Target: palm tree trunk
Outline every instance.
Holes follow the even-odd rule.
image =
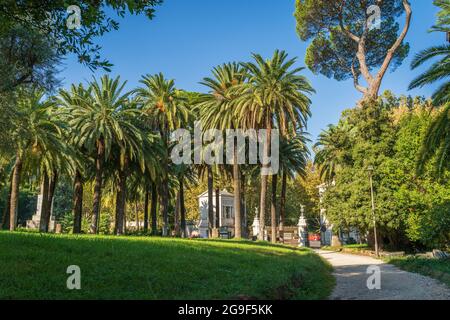
[[[45,216],[47,220],[46,223],[48,227],[50,224],[51,217],[53,205],[53,201],[57,184],[58,180],[58,171],[54,170],[52,175],[49,179],[48,201],[48,204],[46,208],[48,212],[47,212]]]
[[[215,215],[215,228],[218,229],[220,228],[220,207],[220,188],[216,187],[215,192],[216,195],[215,200],[215,206],[216,210]]]
[[[152,183],[151,202],[151,209],[152,229],[152,233],[153,235],[157,235],[157,203],[158,199],[157,188],[155,183]]]
[[[105,152],[104,139],[100,138],[97,142],[97,149],[96,168],[95,183],[94,190],[93,207],[92,216],[91,233],[97,234],[98,230],[100,215],[100,209],[102,193],[102,181],[104,160]]]
[[[42,201],[41,210],[40,223],[39,230],[44,233],[48,232],[49,221],[50,217],[48,217],[50,211],[48,208],[50,205],[48,200],[49,194],[49,179],[48,175],[46,171],[44,171],[43,174],[43,178],[41,188],[41,193]]]
[[[175,236],[180,236],[180,214],[181,208],[180,195],[180,191],[178,191],[176,197],[176,204],[174,220],[174,224]]]
[[[83,190],[83,185],[81,173],[78,169],[75,174],[74,185],[73,209],[74,220],[73,231],[74,234],[78,234],[81,233],[82,215]]]
[[[19,193],[20,179],[22,168],[22,160],[21,156],[19,152],[17,152],[16,159],[13,172],[11,187],[10,213],[9,215],[10,217],[9,227],[10,231],[14,231],[16,227],[18,218],[18,211]]]
[[[241,206],[243,230],[242,229],[243,236],[244,238],[248,238],[247,217],[247,210],[245,200],[246,189],[245,186],[246,184],[245,179],[246,179],[245,175],[241,172]]]
[[[242,238],[242,230],[241,207],[241,185],[239,165],[237,159],[237,147],[235,144],[234,150],[233,175],[234,197],[235,219],[235,238],[238,239]]]
[[[12,180],[12,174],[14,173],[11,173],[9,188],[9,190],[6,201],[4,214],[3,214],[2,219],[1,226],[0,224],[0,229],[9,229],[9,222],[10,210],[11,200]]]
[[[184,238],[186,237],[186,211],[185,207],[184,188],[184,179],[185,178],[181,177],[180,182],[180,217],[181,223],[180,221],[181,233],[181,237]]]
[[[267,187],[268,177],[267,172],[261,173],[261,180],[260,203],[260,228],[258,236],[258,240],[264,240],[265,221],[266,199]],[[263,150],[265,159],[269,159],[269,147],[271,139],[271,120],[268,116],[266,121],[267,125],[266,141],[264,145],[264,149]],[[268,169],[268,164],[263,164],[261,169]]]
[[[280,238],[283,238],[284,225],[285,219],[286,197],[287,179],[287,175],[285,171],[284,171],[282,175],[281,195],[280,196],[280,206],[279,210],[280,214],[279,228]]]
[[[213,226],[214,213],[213,208],[213,186],[214,182],[213,178],[212,167],[208,166],[207,170],[207,174],[208,194],[208,220],[210,232],[210,237]]]
[[[163,181],[162,190],[160,208],[161,213],[163,218],[163,222],[162,235],[164,236],[168,236],[169,232],[169,221],[168,212],[169,198],[168,177],[166,176],[164,183]],[[168,174],[167,171],[166,174]]]
[[[139,217],[138,206],[138,202],[136,199],[135,204],[135,210],[136,224],[136,228],[139,233],[140,230],[140,222]]]
[[[144,233],[147,233],[148,231],[148,226],[149,218],[148,214],[149,206],[149,193],[147,185],[145,188],[145,192],[144,209]]]
[[[116,198],[116,205],[115,224],[115,228],[114,233],[117,235],[124,235],[125,216],[126,212],[125,213],[126,199],[126,182],[127,176],[126,169],[126,164],[124,164],[124,167],[119,170],[118,181],[117,191]],[[127,162],[127,160],[124,161]]]
[[[273,175],[272,178],[272,190],[271,211],[271,242],[276,244],[277,240],[277,210],[276,206],[277,200],[276,194],[277,190],[278,175]]]

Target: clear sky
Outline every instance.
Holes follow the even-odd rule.
[[[102,54],[114,64],[112,76],[120,75],[123,80],[128,80],[128,90],[137,85],[142,74],[162,72],[168,77],[175,79],[178,88],[193,91],[206,91],[199,83],[203,77],[209,76],[213,66],[231,61],[248,61],[252,52],[259,53],[268,57],[277,49],[286,50],[291,57],[298,56],[298,66],[304,66],[304,57],[307,45],[298,38],[295,28],[295,20],[293,16],[295,0],[165,0],[162,6],[157,8],[156,18],[150,22],[145,16],[127,16],[123,19],[119,19],[120,29],[104,36],[96,42],[103,47]],[[408,83],[423,69],[411,71],[409,66],[412,56],[419,51],[445,40],[442,34],[428,33],[428,29],[434,24],[437,8],[432,5],[433,0],[410,0],[413,11],[412,25],[406,40],[411,44],[410,55],[400,68],[385,77],[382,90],[389,89],[398,94],[405,94],[430,96],[433,88],[426,88],[407,92]],[[317,92],[312,98],[312,117],[307,124],[313,140],[328,124],[337,122],[342,110],[354,106],[361,96],[353,87],[352,81],[340,82],[318,75],[314,75],[307,69],[304,74],[309,78]],[[78,64],[74,57],[67,57],[61,75],[65,88],[71,84],[90,80],[92,75],[88,68]],[[403,27],[403,18],[399,21]],[[102,71],[95,75],[100,76]]]

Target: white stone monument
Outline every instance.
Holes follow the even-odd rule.
[[[231,233],[232,238],[234,235],[234,195],[226,190],[225,189],[219,192],[219,208],[216,208],[216,193],[214,189],[213,194],[213,205],[212,203],[213,211],[214,221],[212,225],[215,226],[216,213],[218,209],[219,221],[219,227],[228,229]],[[209,228],[208,205],[209,207],[208,198],[208,192],[206,191],[199,196],[198,195],[200,215],[200,219],[197,227],[199,231],[199,236],[202,238],[209,238]]]
[[[301,215],[299,219],[298,225],[299,243],[299,247],[306,247],[307,233],[307,222],[305,217],[304,216],[304,207],[305,206],[301,205]]]
[[[42,208],[42,195],[38,195],[37,200],[37,204],[36,213],[33,215],[31,220],[27,220],[26,224],[26,228],[29,229],[34,229],[39,230],[41,216]],[[52,201],[51,208],[51,214],[49,226],[49,231],[54,231],[55,229],[55,218],[53,214],[53,203]]]
[[[252,225],[252,236],[254,237],[258,237],[260,228],[260,221],[258,215],[258,211],[256,208],[255,216]]]

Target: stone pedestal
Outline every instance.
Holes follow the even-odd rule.
[[[197,227],[198,227],[199,233],[200,238],[209,238],[209,225],[207,217],[201,217],[201,219]]]
[[[256,214],[252,224],[252,236],[254,237],[258,237],[260,228],[260,221],[258,217],[258,213],[256,211]]]
[[[341,247],[342,245],[342,244],[338,236],[337,235],[333,235],[332,237],[331,246],[334,247]]]
[[[26,228],[29,229],[39,230],[40,224],[40,215],[36,214],[34,215],[33,215],[31,220],[27,220],[26,224]],[[49,232],[51,232],[55,231],[55,220],[53,216],[50,218],[49,227]]]
[[[37,202],[36,214],[33,215],[31,220],[27,220],[26,224],[26,228],[29,229],[39,230],[40,224],[41,215],[42,203],[42,195],[38,195]],[[52,202],[51,211],[51,215],[49,225],[49,232],[51,232],[55,231],[55,218],[53,215],[53,204]]]
[[[299,243],[299,247],[306,247],[307,241],[307,234],[308,236],[307,229],[307,222],[302,211],[302,214],[299,219],[298,225]],[[302,208],[303,210],[303,205]]]
[[[215,228],[213,228],[211,232],[211,238],[219,238],[219,229]]]

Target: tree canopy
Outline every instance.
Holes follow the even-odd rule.
[[[386,0],[382,1],[352,0],[297,0],[295,14],[297,22],[297,33],[303,41],[312,40],[306,52],[305,61],[310,70],[318,74],[341,81],[352,78],[356,89],[365,95],[364,97],[376,98],[380,87],[381,81],[388,68],[394,69],[400,65],[409,52],[409,44],[403,42],[409,28],[412,10],[407,0]],[[380,9],[381,28],[375,27],[373,19],[377,18],[371,6],[376,6]],[[401,32],[397,19],[406,12],[406,21]],[[360,83],[361,75],[366,82],[366,86]]]

